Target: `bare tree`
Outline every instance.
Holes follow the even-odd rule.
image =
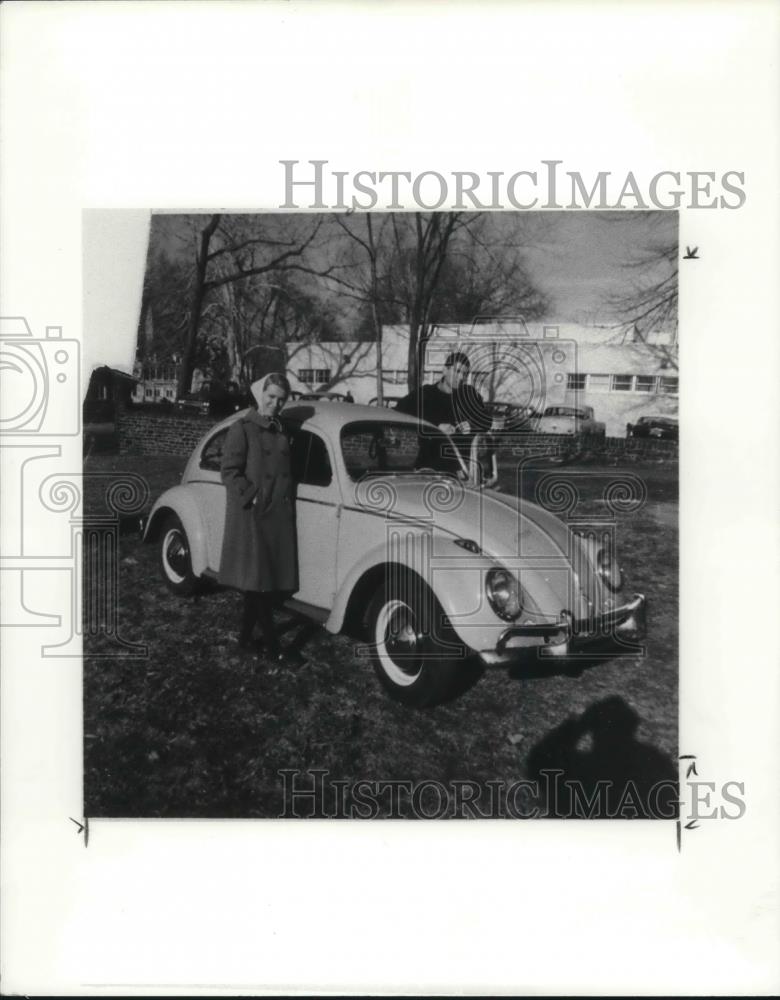
[[[179,261],[170,259],[152,238],[150,243],[147,267],[145,275],[138,329],[138,353],[143,361],[158,358],[163,361],[171,361],[180,351],[188,320],[188,312],[186,305],[191,295],[191,269]]]
[[[354,293],[356,297],[368,307],[373,338],[376,348],[376,389],[378,405],[382,406],[384,402],[382,347],[382,322],[383,300],[380,290],[379,275],[379,261],[384,236],[389,219],[389,215],[383,214],[378,226],[374,223],[372,213],[363,214],[364,226],[356,219],[349,222],[343,216],[335,216],[336,223],[360,249],[364,253],[366,267],[365,271],[359,265],[355,268],[350,268],[348,278],[342,275],[339,279],[340,284]]]
[[[187,330],[178,386],[178,396],[186,394],[191,381],[203,311],[204,302],[209,294],[230,284],[263,275],[278,274],[290,270],[307,270],[302,259],[318,233],[322,221],[308,222],[300,236],[278,235],[266,231],[266,219],[262,216],[223,216],[216,214],[209,217],[207,222],[200,227],[197,235],[194,277]]]
[[[679,248],[676,228],[671,232],[670,220],[662,213],[647,213],[641,221],[634,218],[635,212],[625,216],[613,214],[606,221],[611,225],[642,224],[641,232],[638,228],[636,244],[622,265],[626,278],[625,288],[607,295],[605,304],[614,316],[617,335],[624,341],[628,338],[648,345],[658,354],[664,367],[677,369],[678,305],[679,276],[678,272]],[[653,335],[668,334],[669,343],[664,342]]]
[[[414,213],[412,225],[403,225],[396,213],[391,216],[397,263],[400,271],[396,294],[404,303],[409,330],[408,361],[408,387],[413,392],[421,381],[426,347],[431,331],[431,308],[453,233],[462,223],[463,213],[448,212],[444,213]]]
[[[184,343],[184,358],[179,383],[180,395],[188,388],[196,362],[227,378],[247,379],[261,346],[283,348],[287,343],[370,339],[377,346],[377,397],[383,395],[382,325],[401,323],[409,325],[408,382],[411,390],[421,382],[427,343],[436,322],[468,322],[478,314],[524,313],[534,318],[546,303],[523,266],[525,228],[479,213],[441,213],[372,213],[314,217],[283,215],[158,217],[153,228],[156,242],[187,275],[186,290],[178,287],[179,350]]]
[[[439,280],[432,305],[432,316],[437,321],[467,321],[482,316],[521,316],[527,321],[538,319],[549,310],[550,302],[532,278],[526,265],[526,253],[534,242],[538,222],[519,215],[510,220],[500,219],[489,213],[480,213],[469,218],[453,240]]]

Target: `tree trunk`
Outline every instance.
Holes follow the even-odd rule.
[[[374,330],[377,368],[376,373],[376,385],[377,403],[380,407],[384,405],[382,342],[382,329],[378,306],[378,297],[377,253],[370,212],[366,216],[370,265],[370,289],[372,322]]]
[[[213,215],[201,233],[199,250],[196,263],[196,272],[186,339],[177,390],[177,398],[181,398],[188,393],[192,377],[198,335],[205,290],[206,274],[208,262],[208,252],[210,241],[220,221],[220,215]]]

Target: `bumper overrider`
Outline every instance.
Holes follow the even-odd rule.
[[[482,661],[489,665],[508,663],[535,649],[541,657],[565,657],[597,645],[601,646],[626,647],[643,639],[646,634],[646,597],[641,594],[635,594],[629,603],[593,618],[576,620],[568,612],[563,612],[558,622],[535,624],[520,624],[507,627],[501,634],[494,650],[481,651]]]

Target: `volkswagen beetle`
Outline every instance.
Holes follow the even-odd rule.
[[[541,507],[480,485],[478,462],[463,458],[452,441],[435,426],[380,408],[345,403],[289,403],[281,417],[290,441],[295,490],[300,589],[288,603],[292,609],[323,625],[327,631],[360,637],[383,686],[396,700],[416,706],[435,704],[457,693],[467,672],[483,665],[506,664],[527,655],[566,657],[595,639],[626,645],[644,636],[644,595],[625,596],[622,575],[606,536],[572,533],[565,523]],[[220,562],[226,498],[220,475],[221,453],[228,427],[240,414],[232,415],[211,429],[195,449],[179,483],[155,502],[144,530],[144,541],[157,543],[162,577],[174,593],[190,594],[206,579],[216,577]]]

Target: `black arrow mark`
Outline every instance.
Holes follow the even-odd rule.
[[[696,260],[700,259],[698,256],[698,246],[692,248],[686,245],[686,253],[683,259],[688,260]]]
[[[84,832],[84,844],[86,848],[88,846],[89,832],[89,823],[88,818],[85,817],[83,824],[71,817],[68,818],[78,827],[77,834]]]
[[[697,825],[696,820],[691,820],[685,825],[685,829],[690,830],[698,829],[699,827]]]
[[[686,774],[686,778],[693,774],[697,776],[699,775],[696,769],[696,764],[694,760],[688,767]]]

